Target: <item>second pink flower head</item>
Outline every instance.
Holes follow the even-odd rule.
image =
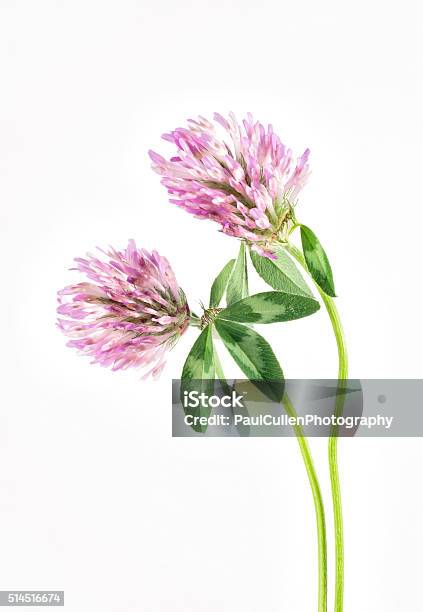
[[[91,357],[93,362],[116,370],[131,367],[142,368],[146,375],[158,376],[165,363],[166,353],[186,330],[189,324],[190,313],[185,295],[178,285],[173,272],[167,260],[155,251],[151,253],[143,249],[137,249],[134,241],[130,240],[126,249],[118,251],[112,248],[103,253],[107,258],[99,258],[89,255],[85,258],[76,258],[77,269],[88,277],[88,281],[67,286],[58,293],[58,326],[69,339],[68,345]]]

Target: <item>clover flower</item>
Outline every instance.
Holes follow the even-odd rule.
[[[270,124],[267,129],[260,123],[255,121],[250,113],[240,125],[232,112],[227,119],[216,113],[213,123],[202,117],[188,120],[188,127],[176,129],[169,134],[164,134],[163,138],[177,147],[177,155],[168,160],[153,151],[149,152],[154,170],[163,177],[162,184],[167,188],[171,201],[199,218],[211,219],[221,225],[221,229],[225,234],[247,240],[260,253],[272,258],[272,244],[275,240],[284,239],[293,221],[293,209],[299,192],[305,183],[309,172],[308,160],[309,152],[308,148],[294,163],[292,152],[283,145]],[[223,127],[228,138],[221,138],[219,132]]]
[[[151,374],[156,377],[164,367],[166,353],[186,330],[189,324],[190,313],[184,293],[179,287],[168,261],[155,251],[151,253],[143,249],[137,249],[134,241],[130,240],[126,249],[119,251],[111,248],[107,251],[99,250],[109,258],[107,262],[88,254],[86,259],[75,258],[76,269],[85,274],[90,281],[68,286],[58,292],[58,326],[69,339],[68,345],[93,358],[91,362],[110,367],[114,370],[137,367],[146,369],[144,378]]]

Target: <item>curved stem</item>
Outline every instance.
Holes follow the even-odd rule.
[[[300,424],[293,427],[301,452],[311,488],[314,502],[316,517],[318,540],[318,575],[319,579],[318,586],[318,612],[327,612],[327,553],[326,530],[325,516],[323,500],[319,483],[307,439],[304,434]],[[283,398],[283,405],[288,416],[297,417],[296,412],[286,392]]]
[[[328,454],[334,517],[335,545],[335,612],[342,612],[343,608],[344,582],[344,544],[343,527],[342,504],[340,483],[337,452],[338,448],[337,432],[335,429],[329,439],[328,448]],[[331,322],[337,345],[339,362],[338,373],[338,389],[336,401],[335,414],[340,415],[343,409],[345,381],[348,377],[348,359],[345,339],[339,315],[334,300],[323,292],[315,282],[317,289],[327,310]],[[306,263],[302,254],[295,246],[288,244],[284,246],[288,251],[302,266],[309,275]]]
[[[317,527],[318,547],[318,612],[327,612],[327,548],[325,515],[323,499],[318,479],[313,460],[307,439],[304,435],[302,427],[296,423],[293,427],[303,459],[312,492],[315,510]],[[215,348],[214,355],[216,370],[216,376],[222,383],[227,385],[225,375],[218,355]],[[297,418],[297,414],[287,394],[284,393],[282,403],[287,414],[291,417]]]

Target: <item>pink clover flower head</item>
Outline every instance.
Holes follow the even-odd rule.
[[[213,123],[203,117],[188,120],[188,126],[163,135],[163,139],[172,143],[177,148],[176,155],[168,160],[153,151],[149,152],[153,168],[162,178],[162,183],[168,190],[170,201],[201,219],[210,219],[220,224],[222,233],[248,241],[261,254],[272,257],[272,243],[286,236],[294,217],[293,209],[298,195],[309,175],[308,148],[296,161],[292,153],[274,132],[271,124],[266,128],[249,114],[240,124],[232,112],[227,119],[216,112]]]
[[[137,249],[134,241],[130,240],[126,249],[120,251],[110,248],[106,251],[98,249],[107,258],[98,258],[89,254],[85,258],[75,258],[76,269],[87,277],[88,281],[70,285],[58,292],[58,326],[69,339],[67,345],[92,358],[92,362],[117,370],[132,367],[141,368],[144,372],[144,378],[151,374],[156,378],[164,367],[167,352],[186,330],[189,324],[190,313],[185,295],[178,285],[169,262],[155,251],[150,253],[144,249]]]

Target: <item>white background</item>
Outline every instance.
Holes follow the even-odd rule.
[[[252,111],[261,121],[272,122],[283,140],[298,152],[309,146],[313,174],[301,197],[297,215],[318,233],[332,260],[354,377],[422,377],[421,271],[422,201],[421,174],[422,112],[422,15],[418,1],[295,2],[201,1],[2,1],[0,7],[0,173],[2,290],[0,454],[0,589],[65,589],[67,610],[74,612],[230,612],[303,612],[316,609],[316,559],[313,505],[295,439],[171,439],[170,379],[177,376],[195,335],[191,330],[174,350],[160,382],[141,383],[136,372],[111,374],[69,351],[55,326],[56,290],[72,281],[71,259],[99,245],[124,246],[129,237],[168,256],[193,307],[207,298],[210,280],[237,248],[235,241],[218,233],[212,223],[198,221],[169,203],[147,159],[148,148],[170,152],[159,136],[197,114]],[[346,548],[346,612],[421,610],[422,493],[421,486],[422,440],[341,440],[340,458],[345,508]],[[324,310],[309,319],[260,330],[272,341],[288,377],[336,377],[336,351]],[[312,440],[327,500],[329,531],[331,537],[331,516],[324,440]],[[235,375],[238,371],[227,361],[226,370]]]

